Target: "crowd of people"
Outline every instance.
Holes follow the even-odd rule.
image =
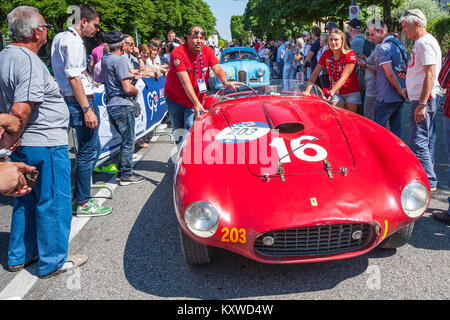
[[[94,100],[94,86],[104,84],[109,119],[122,137],[118,175],[121,186],[144,182],[145,178],[135,173],[132,164],[135,147],[135,119],[137,90],[134,80],[141,77],[166,77],[165,96],[173,130],[188,129],[204,109],[202,103],[206,94],[210,69],[224,87],[234,89],[236,84],[228,80],[219,63],[217,51],[205,45],[206,32],[199,26],[190,27],[185,38],[177,38],[174,32],[168,32],[166,42],[156,38],[137,47],[133,37],[116,30],[99,33],[100,13],[91,6],[81,5],[79,21],[54,37],[51,48],[52,75],[36,53],[47,41],[47,32],[52,28],[36,8],[25,6],[17,7],[8,14],[8,35],[13,42],[0,52],[0,160],[11,159],[0,163],[0,193],[15,197],[8,253],[8,271],[18,271],[37,260],[40,277],[47,278],[83,265],[89,259],[83,254],[67,255],[72,214],[81,217],[106,216],[113,208],[101,205],[91,195],[91,179],[101,153],[98,131],[100,119],[99,109]],[[383,21],[369,21],[366,27],[367,40],[362,34],[362,23],[356,19],[349,21],[346,34],[334,22],[327,23],[324,34],[318,26],[296,38],[283,41],[256,42],[255,48],[262,60],[270,66],[272,78],[287,80],[295,79],[309,82],[304,93],[308,95],[314,84],[329,90],[329,103],[356,113],[363,106],[365,116],[401,136],[401,112],[404,102],[408,100],[410,107],[410,147],[425,168],[433,192],[437,185],[434,163],[437,106],[443,97],[440,88],[447,89],[444,123],[447,145],[450,153],[449,54],[443,64],[439,43],[426,30],[426,17],[419,9],[405,11],[400,21],[405,35],[416,42],[410,55],[401,41],[391,34]],[[71,169],[68,146],[68,132],[71,127],[77,142],[75,189],[72,198],[71,185]],[[93,49],[88,63],[83,37],[93,37],[98,34],[99,44]],[[446,223],[450,221],[449,212],[441,212],[434,217]],[[234,40],[231,46],[238,46]]]

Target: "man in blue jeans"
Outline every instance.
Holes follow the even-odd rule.
[[[439,86],[437,76],[441,68],[441,61],[442,57],[440,47],[436,39],[426,31],[427,21],[423,12],[418,9],[411,9],[406,11],[400,19],[403,33],[410,39],[415,41],[411,54],[406,73],[406,84],[407,92],[410,102],[410,114],[409,121],[410,125],[409,146],[421,163],[428,177],[431,191],[437,190],[437,177],[434,170],[435,156],[436,132],[436,110],[437,108],[436,97]]]
[[[400,68],[401,65],[406,66],[408,54],[406,49],[402,43],[390,34],[386,25],[381,21],[372,20],[366,25],[371,38],[376,44],[380,44],[378,48],[378,60],[376,76],[376,81],[378,89],[374,113],[374,121],[383,126],[389,125],[389,129],[400,138],[402,134],[401,127],[401,113],[404,101],[407,99],[405,92],[405,81],[396,74],[394,68]]]
[[[71,203],[70,161],[68,151],[68,136],[69,112],[65,103],[59,92],[59,88],[46,67],[37,55],[38,51],[47,40],[47,33],[51,26],[47,24],[37,9],[21,5],[8,14],[8,32],[12,42],[0,54],[0,113],[11,113],[20,120],[20,129],[14,133],[5,131],[0,139],[0,148],[10,148],[21,137],[21,144],[10,156],[12,161],[23,162],[37,169],[38,176],[31,191],[23,196],[15,198],[12,216],[8,253],[8,270],[12,272],[20,271],[28,265],[38,260],[39,277],[45,278],[56,275],[84,264],[88,260],[85,255],[67,256],[72,215]]]
[[[120,161],[119,165],[120,175],[120,186],[139,183],[145,181],[145,178],[133,172],[132,164],[135,142],[135,111],[133,99],[138,93],[137,88],[133,85],[127,58],[123,56],[126,49],[125,36],[117,30],[113,30],[105,34],[106,41],[110,49],[110,53],[106,53],[102,59],[102,72],[104,79],[105,91],[107,98],[107,109],[110,120],[120,134],[122,140],[120,150]]]
[[[102,216],[112,213],[112,208],[99,205],[96,199],[91,199],[91,182],[92,174],[101,153],[101,147],[98,132],[99,110],[94,101],[92,84],[89,77],[86,73],[86,52],[82,37],[93,37],[99,29],[99,19],[100,15],[93,7],[82,5],[79,8],[80,17],[75,17],[76,24],[70,26],[67,30],[56,35],[53,41],[51,51],[52,68],[70,112],[70,124],[77,139],[78,148],[76,158],[76,173],[75,194],[76,204],[73,208],[77,217],[85,217]]]

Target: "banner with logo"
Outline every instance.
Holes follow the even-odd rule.
[[[144,136],[156,128],[161,122],[167,113],[167,108],[164,93],[165,78],[161,77],[157,79],[153,78],[147,78],[139,79],[135,85],[139,91],[137,98],[141,110],[139,115],[135,120],[135,128],[136,140]],[[94,97],[95,103],[99,106],[100,114],[99,136],[102,149],[100,160],[116,152],[120,149],[121,139],[120,135],[112,123],[110,122],[106,106],[106,97],[103,84],[95,89]]]

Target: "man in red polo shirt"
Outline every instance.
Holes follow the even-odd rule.
[[[193,26],[188,31],[186,43],[175,48],[171,54],[169,71],[167,75],[165,86],[165,95],[173,131],[180,129],[189,130],[193,123],[194,117],[198,117],[201,112],[206,112],[202,104],[205,97],[207,89],[206,85],[209,77],[209,69],[210,67],[224,87],[234,89],[235,85],[231,82],[226,81],[226,75],[221,67],[213,49],[205,45],[205,32],[200,26]]]

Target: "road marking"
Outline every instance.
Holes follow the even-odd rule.
[[[22,300],[31,289],[39,278],[38,273],[37,263],[35,263],[18,272],[16,276],[11,281],[0,293],[0,300]],[[69,244],[82,229],[91,218],[89,217],[84,217],[80,218],[75,216],[72,218],[71,229],[69,239]],[[100,189],[93,197],[98,199],[100,205],[104,203],[109,195],[109,190],[105,189]],[[117,187],[119,183],[113,182],[117,177],[114,175],[111,179],[103,184],[109,186],[113,192]],[[142,158],[142,154],[138,153],[136,158],[132,160],[137,163]],[[151,141],[156,141],[157,139]]]

